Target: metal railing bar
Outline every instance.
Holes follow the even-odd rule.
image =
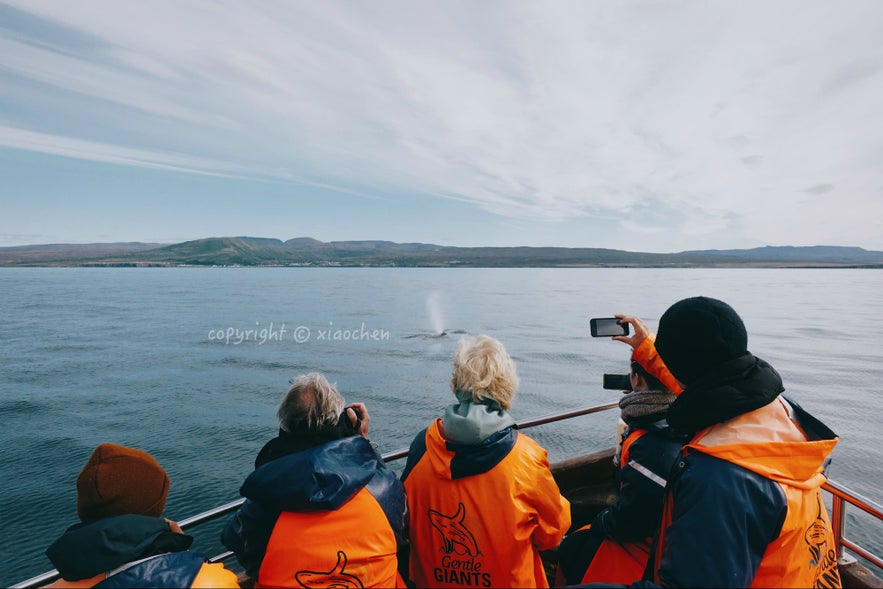
[[[837,548],[837,557],[839,562],[843,557],[843,550],[847,549],[872,563],[879,568],[883,570],[883,559],[866,549],[860,546],[845,536],[845,527],[846,523],[845,508],[847,503],[859,508],[875,518],[879,521],[883,520],[883,507],[838,483],[829,479],[822,485],[822,489],[832,494],[832,505],[831,522]]]
[[[197,526],[237,510],[243,504],[245,499],[241,498],[220,506],[183,519],[177,522],[183,531]],[[593,406],[530,420],[515,425],[517,429],[523,429],[602,411],[616,407],[619,404],[613,403],[597,406]],[[45,573],[38,575],[12,586],[11,589],[32,589],[52,582],[61,577],[56,568]],[[381,455],[384,462],[389,462],[406,457],[410,451],[407,447]],[[234,554],[228,551],[209,558],[209,562],[217,562],[231,558]]]
[[[844,562],[844,556],[843,545],[845,526],[845,505],[842,497],[836,495],[832,495],[832,506],[831,519],[832,531],[834,538],[834,544],[836,548],[836,556],[839,562]]]
[[[611,403],[609,404],[601,405],[584,408],[525,421],[515,425],[515,429],[524,429],[585,415],[603,411],[618,407],[618,403]]]
[[[618,407],[618,403],[612,403],[603,405],[592,406],[524,421],[515,425],[515,429],[525,429],[584,415],[596,413]],[[408,455],[409,449],[403,448],[383,455],[384,462],[389,462],[403,458]]]
[[[235,554],[231,551],[227,551],[212,557],[208,558],[208,562],[214,563],[226,560],[233,557]]]
[[[883,519],[883,506],[852,491],[846,487],[830,479],[822,484],[822,488],[843,500],[857,507],[879,519]]]
[[[851,541],[845,538],[841,540],[841,546],[847,549],[871,562],[883,570],[883,559],[882,559],[874,554]]]
[[[822,489],[832,494],[833,499],[831,519],[839,551],[846,548],[877,566],[883,570],[883,559],[856,544],[844,536],[845,520],[845,502],[854,505],[878,519],[883,521],[883,506],[856,493],[844,486],[830,479],[822,484]],[[524,421],[515,425],[516,429],[524,429],[603,411],[618,407],[618,402],[604,405],[588,407]],[[194,527],[233,512],[241,506],[245,499],[241,498],[187,518],[182,519],[178,523],[182,530]],[[11,589],[33,589],[54,581],[60,578],[58,571],[54,569],[12,586]],[[389,462],[408,456],[408,448],[403,448],[382,455],[383,462]],[[231,550],[208,558],[209,562],[220,562],[236,556]]]
[[[52,582],[60,578],[60,575],[56,569],[52,569],[52,570],[17,584],[11,586],[10,589],[29,589],[39,587]]]
[[[245,500],[241,498],[223,505],[181,520],[176,523],[184,530],[196,526],[236,510]]]
[[[525,429],[607,410],[618,407],[617,402],[603,405],[587,407],[529,420],[516,424],[516,429]],[[177,523],[184,530],[201,524],[232,512],[236,510],[244,503],[244,499],[237,499],[226,504],[184,519]],[[408,447],[382,454],[382,459],[386,463],[407,457],[409,451]]]

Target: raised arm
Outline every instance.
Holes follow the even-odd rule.
[[[683,391],[683,387],[671,373],[656,351],[654,342],[656,337],[639,317],[622,314],[614,315],[623,322],[631,325],[633,333],[628,336],[613,336],[613,340],[621,341],[631,346],[633,350],[632,359],[637,362],[649,373],[654,376],[675,394],[679,394]]]

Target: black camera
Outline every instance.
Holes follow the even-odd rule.
[[[358,408],[352,406],[348,407],[345,407],[338,420],[338,427],[343,427],[357,431],[359,430],[362,422],[362,416]],[[352,409],[356,416],[356,422],[354,425],[349,416],[347,409]]]
[[[630,391],[632,390],[632,386],[630,376],[629,374],[613,374],[605,373],[603,376],[603,388],[611,390]]]

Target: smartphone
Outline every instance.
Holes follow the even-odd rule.
[[[605,373],[603,376],[603,388],[609,390],[632,391],[632,386],[629,374],[613,374]]]
[[[590,331],[592,337],[601,337],[622,336],[629,335],[629,324],[620,322],[620,320],[614,317],[612,318],[594,318],[590,319]]]

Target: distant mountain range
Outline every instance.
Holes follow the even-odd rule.
[[[285,241],[269,238],[243,237],[220,237],[202,239],[169,245],[148,243],[51,244],[0,248],[0,266],[130,266],[312,266],[387,267],[775,267],[856,267],[883,268],[883,252],[853,247],[825,246],[795,247],[788,246],[747,249],[687,251],[678,253],[660,254],[596,248],[532,247],[457,247],[418,243],[397,243],[386,241],[348,241],[322,242],[305,236]]]

